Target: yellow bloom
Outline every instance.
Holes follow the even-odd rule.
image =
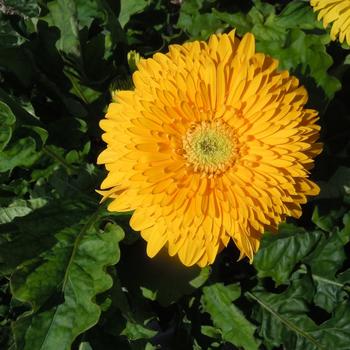
[[[217,254],[232,239],[241,252],[241,258],[247,256],[252,259],[265,229],[273,229],[288,216],[300,217],[301,213],[300,203],[306,203],[306,195],[317,195],[320,189],[307,178],[314,159],[321,150],[321,145],[316,142],[320,128],[315,124],[318,118],[316,111],[304,108],[308,95],[295,77],[289,76],[287,71],[277,72],[278,61],[256,52],[253,34],[246,34],[241,41],[232,33],[211,36],[209,43],[196,41],[170,47],[167,54],[157,53],[150,59],[141,59],[133,76],[135,91],[117,91],[117,103],[110,103],[106,116],[100,124],[107,147],[98,158],[98,163],[105,165],[109,173],[101,186],[103,196],[113,198],[108,210],[120,212],[134,210],[130,224],[147,242],[147,254],[153,258],[164,245],[171,256],[177,255],[183,264],[204,266],[213,262]]]
[[[339,35],[339,40],[341,43],[346,39],[347,44],[350,45],[350,0],[311,0],[311,5],[314,9],[314,11],[319,11],[318,16],[318,20],[323,19],[323,23],[325,28],[331,23],[332,23],[330,34],[332,40],[336,40]]]

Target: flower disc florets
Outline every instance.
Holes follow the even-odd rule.
[[[237,151],[236,146],[237,141],[231,128],[219,121],[213,122],[202,122],[197,125],[192,125],[183,137],[183,144],[184,156],[187,160],[188,164],[193,167],[194,171],[210,177],[223,173],[228,167],[232,165],[235,159]]]
[[[220,250],[232,239],[241,252],[241,257],[248,256],[251,260],[259,245],[264,230],[273,230],[288,216],[300,217],[302,203],[306,202],[308,196],[317,194],[320,188],[307,178],[315,157],[323,148],[317,142],[319,131],[317,112],[306,108],[307,94],[296,78],[283,71],[277,71],[278,61],[256,52],[253,34],[247,34],[240,40],[232,33],[212,36],[208,43],[199,41],[170,46],[167,54],[156,53],[151,59],[141,59],[133,76],[135,89],[131,91],[118,91],[114,96],[115,102],[110,104],[105,118],[100,122],[107,147],[98,158],[98,162],[105,164],[108,174],[101,186],[103,197],[113,199],[109,206],[110,211],[134,211],[129,225],[147,241],[147,254],[152,258],[165,246],[171,256],[177,255],[183,264],[204,266],[212,263]]]

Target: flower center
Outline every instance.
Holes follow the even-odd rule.
[[[193,125],[187,132],[183,138],[183,145],[184,155],[189,165],[193,166],[194,171],[203,173],[211,177],[219,174],[223,172],[234,163],[237,153],[237,141],[233,130],[227,125],[218,121],[216,122],[203,122]]]

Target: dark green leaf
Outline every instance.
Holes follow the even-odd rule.
[[[132,15],[141,12],[147,5],[147,1],[145,0],[122,0],[120,1],[121,7],[119,15],[119,21],[121,26],[124,27],[127,23]]]
[[[141,339],[148,339],[153,337],[157,332],[150,329],[140,324],[134,323],[130,321],[128,321],[126,325],[126,327],[121,334],[126,336],[129,340],[133,341]]]
[[[310,266],[312,275],[316,289],[314,300],[315,304],[330,312],[343,300],[346,295],[343,284],[336,277],[338,272],[344,264],[346,257],[344,249],[344,245],[349,241],[350,237],[349,226],[345,226],[343,230],[335,229],[333,231],[327,239],[320,241],[311,254],[303,260],[304,262]]]
[[[0,49],[5,48],[17,47],[25,42],[25,38],[12,28],[12,27],[9,20],[4,16],[2,12],[0,12]],[[12,13],[10,8],[9,10],[9,14],[11,14]]]
[[[106,15],[105,11],[104,11],[100,1],[90,0],[76,0],[77,15],[79,26],[82,27],[87,26],[85,27],[90,27],[90,26],[94,19],[107,17],[106,16]]]
[[[82,342],[79,346],[79,350],[93,350],[93,349],[89,343],[87,342]]]
[[[214,326],[220,330],[222,335],[222,339],[231,343],[238,347],[242,347],[246,350],[253,350],[259,348],[259,343],[254,337],[255,327],[250,323],[236,306],[231,303],[240,296],[240,287],[237,285],[232,285],[224,286],[221,282],[213,285],[203,288],[203,295],[201,299],[201,304],[204,311],[209,313],[212,319]]]
[[[104,271],[105,266],[113,265],[118,262],[120,254],[118,245],[124,234],[121,228],[112,224],[107,225],[104,232],[97,231],[94,227],[98,218],[96,213],[85,223],[80,232],[74,233],[74,229],[62,232],[58,238],[59,242],[53,249],[51,254],[46,256],[47,262],[27,276],[26,283],[19,283],[19,289],[14,288],[14,296],[20,300],[29,302],[34,301],[38,302],[40,297],[49,297],[43,291],[59,287],[63,294],[64,302],[46,311],[39,311],[27,317],[30,319],[30,326],[24,334],[17,333],[18,343],[21,343],[19,339],[25,337],[25,344],[23,349],[52,349],[59,348],[63,350],[70,349],[72,341],[81,333],[96,324],[100,316],[101,308],[93,301],[96,295],[112,287],[112,278]],[[25,318],[18,321],[20,327],[21,322],[29,322]],[[45,282],[49,274],[50,280]]]
[[[310,279],[306,277],[294,280],[291,285],[285,292],[277,294],[264,291],[258,288],[251,293],[249,291],[246,295],[256,302],[254,316],[261,325],[259,332],[265,343],[268,348],[277,347],[283,344],[285,350],[293,350],[297,349],[310,350],[322,350],[331,349],[336,343],[337,349],[344,350],[348,349],[348,338],[350,334],[350,328],[349,324],[350,312],[349,303],[341,303],[335,310],[330,319],[318,326],[314,322],[308,315],[309,311],[308,306],[312,299],[314,291]]]
[[[321,198],[342,198],[346,192],[346,188],[350,188],[350,168],[348,167],[340,166],[332,176],[327,183],[323,182],[321,185],[321,192],[319,196]]]
[[[272,5],[258,0],[254,0],[255,6],[253,6],[247,15],[240,13],[231,14],[214,10],[212,14],[200,14],[197,10],[195,16],[200,16],[210,22],[209,18],[214,16],[224,23],[215,25],[224,29],[226,23],[237,29],[239,34],[242,35],[247,32],[252,32],[255,36],[257,44],[257,50],[265,53],[280,60],[280,68],[289,70],[303,77],[306,83],[311,86],[313,81],[324,90],[326,95],[329,99],[333,98],[335,92],[340,89],[341,85],[337,79],[327,73],[333,62],[332,57],[327,53],[326,46],[329,42],[329,36],[322,31],[322,25],[317,21],[316,16],[309,5],[303,1],[296,0],[289,2],[280,14],[276,14],[276,7]],[[185,24],[180,23],[183,27],[196,25],[197,30],[202,26],[189,19]],[[214,32],[214,27],[210,29]],[[312,29],[313,33],[309,33]]]
[[[0,101],[0,123],[1,127],[0,134],[0,152],[3,151],[6,146],[11,138],[12,134],[12,130],[13,126],[16,121],[16,119],[10,108],[4,103]]]
[[[150,300],[155,301],[157,297],[157,291],[154,292],[149,289],[144,287],[140,287],[140,288],[142,292],[143,297]]]
[[[215,327],[209,326],[203,325],[205,326],[201,326],[201,333],[211,338],[212,338],[220,340],[222,335],[221,330]]]
[[[25,216],[30,213],[34,210],[43,207],[47,202],[47,200],[40,198],[34,198],[36,199],[27,200],[19,199],[14,201],[7,207],[0,207],[0,224],[10,223],[17,217],[21,217]]]
[[[15,47],[5,48],[1,49],[0,62],[0,66],[4,69],[14,74],[24,87],[29,87],[35,75],[35,73],[32,66],[28,60],[27,52],[23,46],[19,47]]]
[[[51,26],[56,26],[60,30],[61,34],[60,38],[56,45],[59,51],[78,57],[80,56],[80,46],[78,29],[77,16],[77,10],[76,6],[75,1],[71,0],[55,0],[48,3],[49,13],[45,18]]]
[[[280,226],[280,232],[276,235],[268,234],[264,235],[261,247],[254,259],[254,265],[258,272],[259,277],[271,277],[279,284],[286,282],[290,274],[293,270],[296,264],[306,257],[315,247],[319,242],[325,239],[323,233],[318,231],[308,232],[301,228],[291,225],[284,224]]]
[[[238,35],[242,35],[247,32],[251,29],[251,24],[249,20],[244,14],[240,13],[230,13],[217,11],[216,9],[212,9],[212,11],[216,18],[236,29]]]
[[[328,39],[327,36],[313,35],[307,35],[299,29],[292,29],[285,37],[283,42],[279,42],[267,40],[257,42],[257,49],[266,53],[275,58],[279,59],[281,63],[280,68],[293,71],[304,76],[309,76],[316,82],[317,86],[321,86],[329,99],[333,98],[335,92],[339,90],[341,86],[340,82],[334,77],[330,76],[327,72],[333,62],[331,56],[327,53],[325,45]]]
[[[22,139],[21,139],[15,144],[8,145],[4,151],[0,152],[0,172],[5,172],[11,170],[16,167],[30,167],[40,157],[40,153],[36,152],[36,144],[35,140],[31,137],[27,137]]]
[[[5,234],[10,238],[6,241],[0,243],[0,274],[6,274],[12,273],[15,268],[27,260],[35,258],[52,246],[55,242],[54,234],[57,234],[68,226],[73,225],[92,213],[90,208],[78,201],[68,201],[59,201],[36,210],[29,214],[23,217],[18,217],[9,225],[0,225],[0,233]]]
[[[36,0],[3,0],[4,6],[15,12],[17,14],[26,16],[31,17],[38,17],[38,16],[40,12],[40,8]]]
[[[307,257],[302,260],[306,263],[312,268],[312,272],[324,277],[330,277],[334,276],[337,271],[342,266],[344,261],[346,257],[343,247],[345,243],[339,234],[338,230],[335,230],[327,239],[320,241],[311,254]]]
[[[219,19],[219,16],[215,16],[211,13],[204,13],[200,11],[205,1],[206,0],[189,0],[185,1],[181,7],[180,16],[178,20],[177,26],[188,33],[192,39],[207,39],[209,36],[211,34],[221,27],[223,27],[222,23]]]
[[[188,283],[195,288],[200,288],[208,279],[210,275],[211,271],[211,267],[207,266],[207,267],[201,269],[201,270],[198,276],[193,279],[193,280]]]
[[[336,221],[340,219],[344,214],[344,208],[340,208],[339,210],[335,209],[331,209],[331,210],[328,209],[326,214],[321,214],[318,206],[316,206],[313,212],[312,218],[312,222],[319,228],[327,232],[331,232],[334,228],[336,224]]]

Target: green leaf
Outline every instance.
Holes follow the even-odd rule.
[[[0,172],[5,172],[11,170],[16,167],[30,167],[36,162],[41,155],[40,150],[46,141],[48,135],[46,130],[42,128],[39,120],[34,116],[29,113],[17,102],[0,89],[0,98],[5,102],[0,102],[0,123],[5,126],[0,132]],[[22,138],[18,138],[24,134],[28,136]]]
[[[283,345],[284,350],[293,350],[297,349],[310,350],[320,350],[333,349],[335,343],[337,350],[344,350],[348,349],[348,341],[350,334],[350,328],[349,324],[350,316],[350,305],[346,302],[339,304],[333,313],[330,319],[317,326],[309,316],[309,311],[308,306],[312,300],[314,291],[310,278],[306,276],[300,279],[298,278],[293,280],[291,286],[284,292],[277,294],[264,291],[259,287],[251,292],[247,292],[246,296],[255,301],[253,317],[260,323],[259,332],[260,336],[264,339],[264,343],[269,349]]]
[[[56,46],[58,50],[67,54],[70,54],[76,57],[80,57],[80,45],[78,28],[77,17],[77,10],[76,6],[75,1],[71,0],[54,0],[47,4],[49,12],[45,19],[50,25],[55,26],[60,30],[61,34],[60,39],[57,41]]]
[[[88,342],[82,342],[81,344],[80,342],[79,349],[80,350],[93,350],[93,348],[91,346]]]
[[[337,208],[333,209],[326,208],[328,209],[326,213],[326,214],[321,213],[319,206],[315,206],[312,216],[312,222],[319,228],[327,232],[331,232],[335,226],[337,220],[343,216],[344,212],[344,208],[340,208],[339,211]]]
[[[264,52],[281,61],[280,67],[284,69],[296,71],[304,75],[312,77],[315,81],[317,85],[322,87],[328,98],[332,98],[334,94],[341,86],[338,80],[332,76],[328,75],[327,71],[333,63],[332,57],[327,53],[325,45],[329,42],[329,37],[325,34],[323,35],[307,33],[303,30],[320,29],[320,23],[316,20],[316,16],[308,5],[302,1],[295,1],[288,4],[284,9],[280,15],[276,15],[274,6],[263,4],[256,0],[257,7],[252,9],[248,14],[253,24],[251,30],[256,37],[257,41],[257,49]]]
[[[326,95],[329,99],[333,98],[335,92],[341,88],[341,84],[336,78],[329,75],[327,71],[333,63],[332,57],[328,54],[325,46],[328,42],[328,36],[305,34],[301,29],[291,29],[282,42],[266,40],[257,41],[257,50],[264,52],[280,60],[280,68],[289,70],[306,77],[309,76],[316,82],[316,85],[322,87]]]
[[[293,0],[284,8],[279,16],[278,22],[281,27],[290,28],[297,26],[302,29],[312,29],[317,28],[322,29],[322,24],[317,21],[315,13],[311,11],[309,5],[302,0]]]
[[[124,27],[128,22],[131,16],[142,11],[148,4],[149,3],[145,0],[121,0],[120,2],[121,6],[119,16],[119,21],[121,26]]]
[[[16,119],[10,108],[4,103],[0,101],[0,123],[1,127],[0,134],[0,152],[3,151],[6,146],[11,138],[13,126],[16,121]]]
[[[332,66],[333,62],[332,57],[327,53],[326,46],[330,40],[328,35],[324,32],[321,24],[317,19],[311,8],[305,1],[299,0],[295,0],[288,3],[278,15],[275,6],[258,0],[254,0],[254,5],[247,14],[239,13],[232,14],[213,10],[213,15],[222,22],[221,27],[222,29],[226,23],[233,27],[237,28],[239,34],[242,35],[249,31],[253,33],[256,39],[257,51],[263,52],[279,60],[280,62],[280,69],[287,69],[297,75],[301,75],[305,84],[310,85],[310,91],[314,83],[323,89],[328,99],[332,99],[335,93],[341,88],[340,82],[334,77],[328,74],[328,69]],[[196,16],[209,16],[206,13],[202,14],[197,13]]]
[[[348,281],[342,281],[342,273],[336,279],[335,276],[329,278],[325,277],[309,272],[305,269],[302,266],[299,271],[309,273],[312,278],[314,284],[315,290],[315,294],[313,298],[313,302],[318,306],[330,313],[344,300],[347,299],[346,287],[345,284]]]
[[[143,297],[152,301],[155,301],[157,297],[157,291],[154,292],[149,289],[144,287],[140,287],[140,288],[142,292]]]
[[[1,11],[0,14],[0,48],[8,48],[15,47],[19,46],[25,42],[25,38],[12,28],[12,27],[9,20],[5,18],[5,17]],[[8,9],[10,12],[11,14],[11,9]]]
[[[158,333],[157,332],[146,327],[142,325],[128,320],[125,328],[122,332],[121,335],[125,335],[129,340],[133,341],[141,339],[149,339],[156,335]]]
[[[55,287],[60,286],[64,299],[62,303],[55,306],[46,311],[33,309],[34,314],[30,315],[18,320],[14,326],[18,344],[24,343],[23,350],[31,349],[46,350],[57,349],[68,350],[76,337],[97,323],[101,313],[101,309],[94,300],[95,296],[111,288],[113,279],[105,272],[105,267],[116,264],[119,260],[120,254],[118,245],[124,236],[123,229],[113,224],[108,224],[103,233],[94,228],[99,217],[99,212],[95,212],[85,224],[79,233],[69,229],[58,236],[59,242],[53,249],[51,254],[46,257],[48,261],[28,276],[25,283],[19,283],[17,288],[13,286],[14,297],[27,302],[38,301],[39,296],[47,298],[49,293],[43,296],[42,289],[51,290],[55,281]],[[29,324],[24,334],[20,332],[22,322]],[[17,333],[15,327],[19,327]],[[49,277],[50,281],[46,282]]]
[[[221,283],[217,283],[203,288],[203,295],[201,299],[201,304],[204,311],[209,313],[212,319],[214,326],[220,330],[222,334],[222,339],[231,343],[238,347],[242,347],[246,350],[253,350],[259,348],[259,343],[254,337],[255,327],[250,323],[236,306],[232,302],[240,297],[240,287],[234,284],[225,286]]]
[[[5,151],[0,152],[0,172],[5,172],[11,170],[16,167],[29,167],[35,163],[40,156],[40,153],[36,152],[36,144],[35,140],[31,137],[26,137],[13,144],[7,146]]]
[[[292,225],[285,224],[280,226],[279,232],[277,235],[269,234],[264,235],[260,249],[254,258],[253,266],[257,269],[259,277],[271,277],[279,284],[286,282],[296,264],[304,259],[307,255],[311,253],[317,244],[325,238],[322,232],[317,231],[307,232],[303,229]]]
[[[4,6],[11,9],[13,11],[17,14],[30,17],[38,17],[40,12],[40,8],[36,0],[3,0]]]
[[[90,208],[78,201],[74,201],[62,200],[38,209],[23,217],[16,217],[11,224],[4,225],[0,225],[0,234],[6,235],[8,239],[0,243],[0,274],[11,274],[15,268],[28,260],[35,258],[55,244],[55,240],[54,235],[59,233],[62,230],[82,220],[92,213]]]
[[[346,259],[344,248],[344,245],[349,241],[350,237],[349,226],[345,226],[341,231],[337,228],[335,228],[328,238],[322,241],[320,241],[311,254],[302,261],[312,268],[311,269],[312,277],[314,281],[316,289],[314,300],[314,303],[319,306],[330,312],[343,300],[346,295],[343,284],[338,280],[337,275],[338,272],[342,267]]]
[[[17,204],[8,207],[2,208],[0,208],[0,224],[8,223],[12,221],[15,217],[20,217],[24,216],[28,214],[33,210],[25,204],[19,205],[19,203],[15,203]]]
[[[105,11],[104,11],[100,1],[90,0],[76,0],[75,2],[76,4],[78,21],[79,25],[80,28],[84,27],[88,27],[89,28],[94,19],[100,18],[104,19],[106,16]]]
[[[180,10],[180,14],[177,25],[180,28],[190,35],[191,39],[207,39],[209,36],[211,34],[221,27],[223,27],[222,23],[217,16],[210,13],[204,13],[201,10],[206,0],[188,0],[183,3]]]
[[[34,210],[43,207],[47,202],[47,200],[40,198],[34,198],[36,199],[26,200],[18,199],[14,201],[7,207],[0,207],[0,224],[10,223],[17,217],[21,217],[25,216],[30,213]]]
[[[220,329],[219,329],[215,327],[204,325],[205,326],[201,326],[201,333],[211,338],[217,339],[220,340],[221,338],[222,333],[221,333]]]
[[[22,105],[21,101],[18,100],[18,98],[11,97],[6,91],[1,88],[0,89],[0,98],[2,102],[6,103],[9,108],[10,108],[12,112],[16,117],[17,121],[22,125],[29,126],[34,126],[43,127],[43,126],[39,119],[31,113],[33,111],[27,111],[33,107],[31,105],[28,109],[28,104],[24,106]]]
[[[343,217],[343,224],[344,226],[340,232],[339,230],[339,236],[342,241],[343,241],[344,245],[348,243],[350,239],[350,212],[347,212]]]
[[[333,198],[342,198],[346,193],[346,188],[350,188],[350,167],[340,166],[338,168],[327,183],[323,182],[321,184],[321,191],[318,198],[324,198],[328,199]]]
[[[328,238],[324,233],[318,231],[302,232],[293,232],[293,225],[284,226],[284,229],[288,228],[291,232],[282,232],[280,235],[264,237],[261,249],[257,254],[254,260],[254,265],[258,271],[259,277],[271,277],[279,284],[287,282],[290,274],[298,263],[302,262],[310,267],[310,271],[316,289],[313,301],[318,306],[330,312],[335,308],[338,303],[342,300],[346,294],[341,283],[336,278],[337,272],[342,266],[346,258],[343,246],[348,242],[350,234],[346,225],[343,230],[335,228]],[[306,269],[302,268],[303,273],[307,273]]]
[[[209,266],[202,268],[199,274],[199,275],[189,282],[189,284],[195,288],[200,288],[208,279],[210,275],[211,271],[211,267]]]
[[[145,350],[155,350],[159,347],[154,346],[150,343],[147,343],[145,347]]]
[[[250,30],[251,26],[251,24],[249,20],[244,14],[240,13],[234,13],[220,12],[214,8],[213,7],[212,12],[215,17],[223,22],[228,24],[232,27],[236,29],[237,33],[237,34],[242,35]]]
[[[72,87],[71,92],[80,98],[87,104],[91,103],[101,96],[101,93],[88,87],[83,85],[80,81],[71,71],[67,69],[65,72],[65,74],[68,78],[72,84]]]
[[[31,63],[29,60],[28,53],[25,48],[23,46],[19,47],[1,48],[0,65],[4,70],[12,72],[24,87],[29,87],[35,75],[35,72]]]
[[[343,246],[344,246],[346,242],[344,242],[337,231],[336,229],[327,239],[320,241],[311,254],[307,257],[302,260],[306,263],[312,268],[312,272],[324,277],[329,277],[333,276],[341,267],[346,257]]]

